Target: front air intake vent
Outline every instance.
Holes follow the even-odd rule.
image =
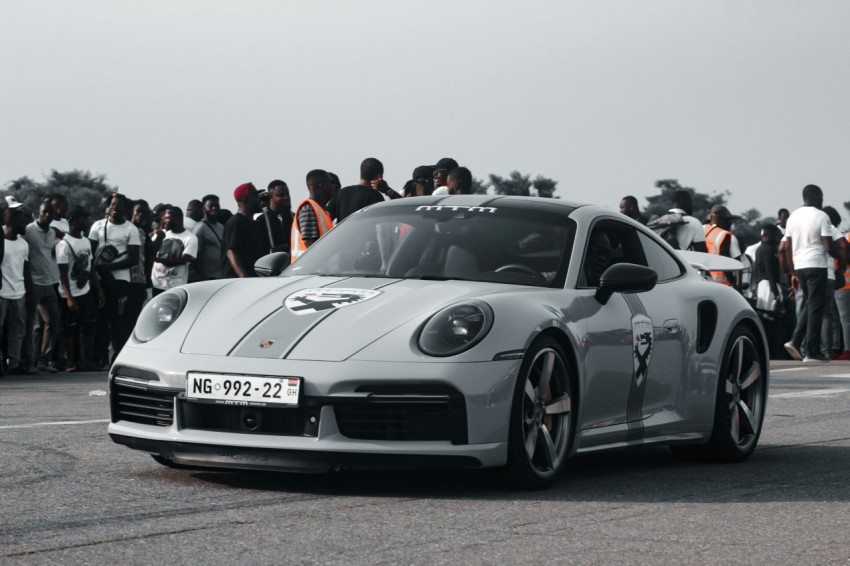
[[[172,425],[174,417],[174,397],[183,390],[148,386],[136,380],[124,380],[120,377],[115,377],[111,383],[111,409],[113,422],[126,421],[149,425],[165,427]]]
[[[348,438],[372,440],[427,441],[447,440],[455,444],[464,444],[468,443],[465,403],[464,397],[450,386],[414,385],[377,385],[360,387],[356,391],[369,393],[368,397],[332,401],[337,422],[341,433]]]

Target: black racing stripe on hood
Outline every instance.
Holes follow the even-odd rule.
[[[299,343],[319,325],[339,309],[335,309],[327,312],[315,320],[313,324],[307,327],[291,344],[289,348],[285,351],[281,357],[281,359],[286,359],[289,354],[297,347]]]
[[[285,307],[281,304],[278,308],[272,310],[264,317],[248,330],[234,345],[227,353],[227,356],[231,356],[246,340],[255,330],[259,326],[261,325],[267,320],[279,312],[279,311]]]
[[[327,312],[303,330],[299,336],[292,342],[290,347],[285,351],[281,357],[282,359],[286,359],[289,354],[297,347],[299,343],[307,337],[310,333],[330,316],[338,311],[340,309],[334,309]],[[371,289],[375,290],[385,288],[403,281],[403,279],[394,279],[373,287]],[[338,281],[335,283],[342,283],[356,278],[352,277],[342,281]],[[331,286],[325,286],[327,288],[332,288]]]

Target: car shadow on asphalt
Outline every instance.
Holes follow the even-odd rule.
[[[359,496],[400,498],[563,501],[720,503],[810,501],[850,501],[850,447],[824,444],[760,447],[747,462],[732,464],[685,462],[677,460],[667,448],[652,448],[601,455],[582,456],[570,460],[563,476],[550,488],[542,491],[525,491],[512,486],[501,470],[344,471],[318,475],[243,471],[182,471],[197,480],[240,489],[333,496]]]

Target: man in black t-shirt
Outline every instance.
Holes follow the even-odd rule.
[[[289,253],[290,249],[290,236],[293,219],[293,212],[291,208],[290,192],[285,182],[281,180],[273,180],[268,187],[269,202],[267,207],[263,209],[262,215],[258,216],[256,220],[266,232],[267,237],[271,237],[270,250],[276,252],[281,251]]]
[[[338,223],[354,212],[372,204],[380,203],[385,200],[382,194],[386,195],[388,199],[396,199],[402,196],[387,185],[383,178],[383,164],[377,158],[367,158],[361,163],[359,184],[343,188],[339,191],[337,195],[326,207],[332,218]]]
[[[238,206],[238,212],[229,219],[224,228],[224,243],[229,266],[228,277],[255,277],[254,265],[257,260],[268,253],[269,249],[268,237],[263,227],[253,220],[253,215],[260,211],[258,192],[252,183],[245,183],[234,189],[234,197]]]

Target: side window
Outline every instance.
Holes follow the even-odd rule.
[[[663,282],[678,278],[683,274],[683,268],[671,255],[671,254],[656,242],[643,233],[639,233],[640,242],[643,248],[646,260],[646,265],[656,271],[658,275],[658,281]]]
[[[633,227],[614,220],[602,220],[593,225],[585,248],[582,265],[582,270],[579,280],[579,287],[598,287],[600,278],[606,269],[615,263],[631,263],[646,266],[646,259],[636,231]]]

